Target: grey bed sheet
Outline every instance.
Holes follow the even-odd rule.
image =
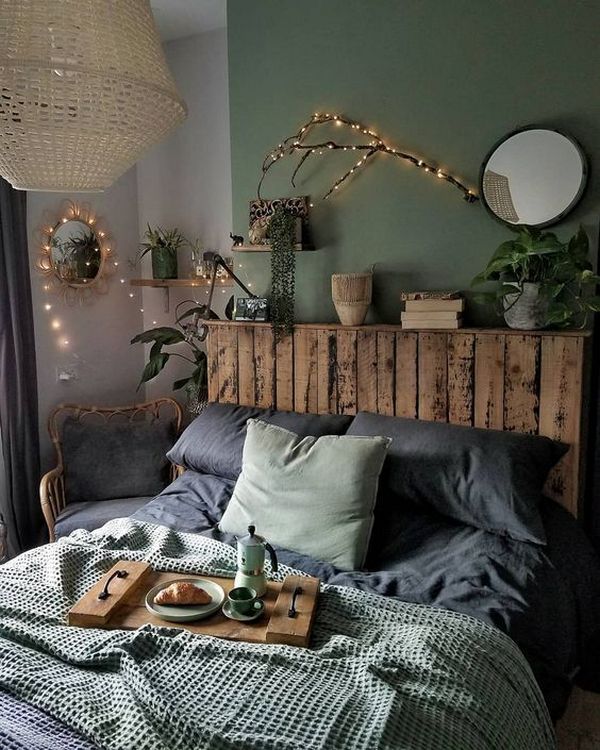
[[[281,561],[335,584],[352,586],[408,601],[429,604],[469,614],[494,625],[510,635],[528,659],[553,717],[562,714],[574,676],[588,689],[600,690],[600,566],[597,556],[579,526],[567,512],[548,499],[541,509],[548,539],[547,547],[510,540],[455,522],[425,508],[410,506],[399,498],[387,497],[377,516],[366,571],[341,572],[329,564],[286,550],[277,550]],[[139,520],[163,525],[182,531],[195,532],[233,543],[234,539],[215,528],[231,496],[234,480],[188,471],[133,516]],[[66,730],[62,724],[0,691],[0,748],[42,750],[89,750],[93,746]]]
[[[600,690],[600,561],[575,519],[555,502],[545,499],[541,509],[548,540],[547,546],[512,540],[471,527],[389,494],[379,500],[366,571],[342,572],[331,565],[288,550],[278,550],[282,562],[317,576],[329,583],[356,587],[411,602],[429,604],[472,615],[503,630],[518,644],[531,666],[553,717],[558,717],[564,709],[575,676],[586,688]],[[234,480],[189,471],[132,516],[137,519],[203,534],[234,544],[235,539],[215,529],[233,491]]]

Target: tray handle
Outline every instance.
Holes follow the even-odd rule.
[[[115,578],[126,578],[128,575],[128,570],[118,569],[112,573],[107,580],[103,589],[98,595],[98,600],[106,600],[110,595],[109,587],[111,582]]]

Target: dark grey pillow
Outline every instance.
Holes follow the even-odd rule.
[[[344,434],[352,421],[352,417],[340,415],[318,415],[279,411],[261,408],[218,403],[211,403],[203,411],[186,429],[167,456],[171,461],[198,472],[212,474],[236,480],[242,469],[242,455],[246,434],[246,421],[251,418],[258,418],[265,422],[279,426],[295,433],[301,437]]]
[[[386,490],[410,501],[431,505],[440,513],[481,529],[523,541],[545,544],[546,538],[538,507],[542,497],[542,490],[549,471],[569,448],[546,437],[457,426],[444,423],[423,421],[359,413],[347,433],[353,435],[381,435],[391,437],[392,441],[381,476],[379,502],[385,502]]]
[[[78,420],[69,416],[64,422],[62,434],[62,444],[65,468],[65,491],[68,502],[80,502],[128,497],[153,496],[162,491],[169,481],[169,463],[166,454],[173,444],[175,437],[174,423],[163,420],[133,420],[125,422],[113,421],[98,423]]]

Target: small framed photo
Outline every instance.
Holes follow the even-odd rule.
[[[268,300],[265,298],[259,298],[248,297],[244,298],[237,298],[235,310],[235,321],[247,321],[264,322],[268,320]]]

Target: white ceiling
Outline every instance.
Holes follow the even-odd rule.
[[[149,0],[159,31],[162,41],[169,41],[220,28],[224,28],[226,24],[226,0]]]

